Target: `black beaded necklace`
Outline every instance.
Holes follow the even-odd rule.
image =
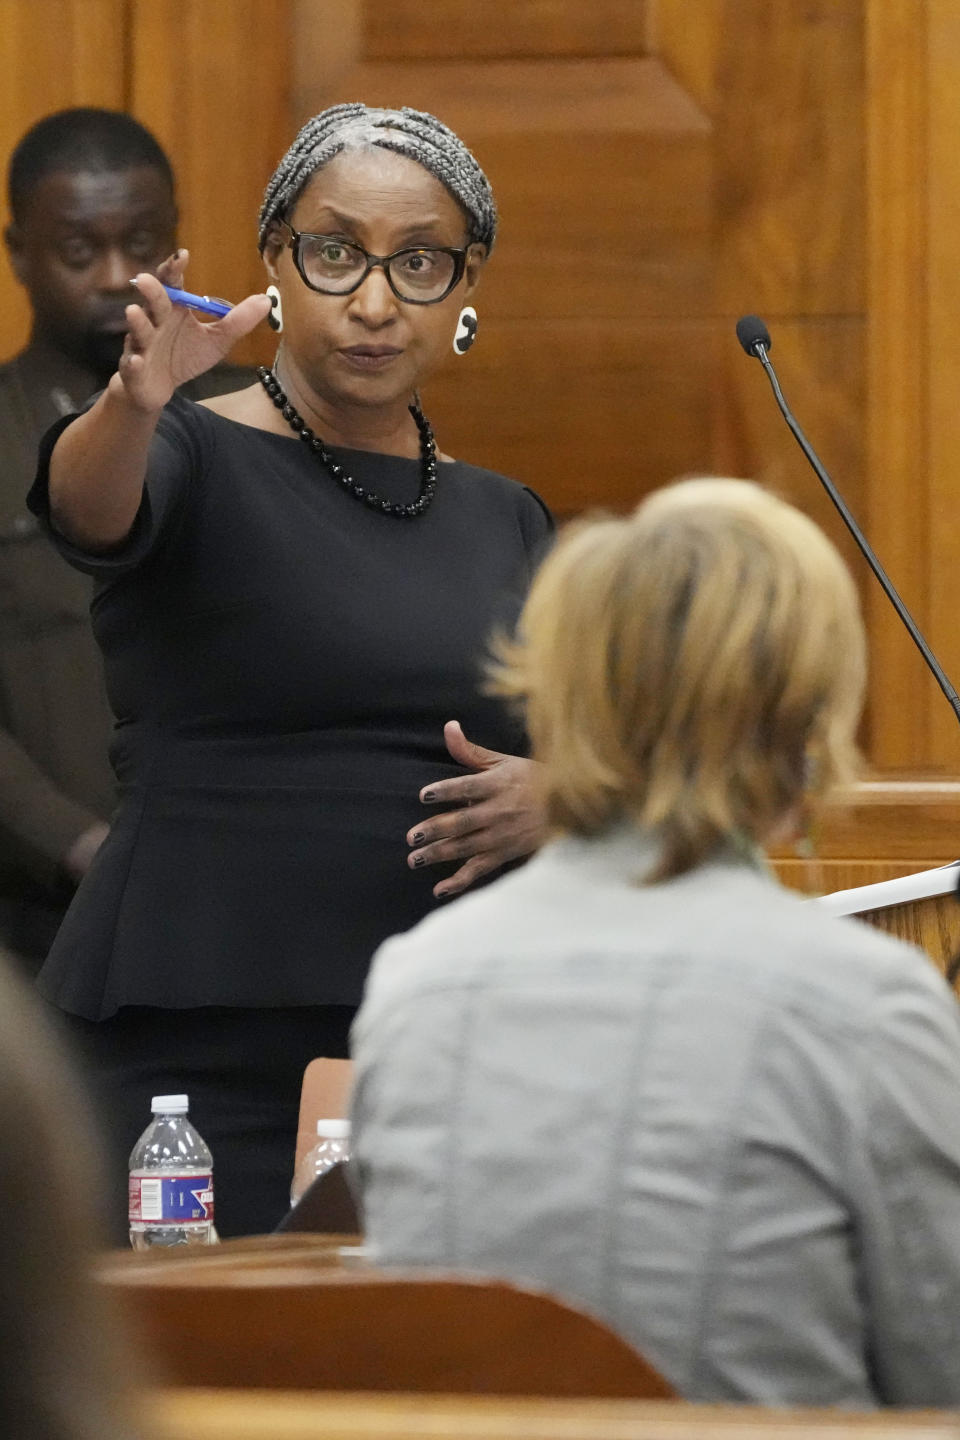
[[[260,382],[289,425],[310,448],[327,471],[347,493],[370,508],[389,516],[406,519],[416,519],[429,507],[435,495],[437,467],[436,449],[432,428],[420,409],[415,404],[408,407],[420,433],[421,457],[420,489],[417,500],[408,504],[399,504],[385,499],[360,485],[335,461],[322,440],[306,423],[288,399],[273,371],[262,366],[256,371]]]

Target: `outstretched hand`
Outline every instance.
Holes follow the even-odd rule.
[[[271,303],[265,294],[249,295],[220,320],[205,323],[197,319],[195,312],[173,304],[163,289],[164,284],[181,288],[189,254],[180,249],[158,267],[156,276],[146,272],[135,276],[137,302],[126,307],[128,329],[118,370],[110,382],[110,388],[144,411],[152,412],[161,409],[179,386],[201,374],[223,359],[233,345],[268,315]]]
[[[412,868],[463,859],[458,871],[433,887],[437,898],[457,895],[508,862],[529,855],[545,838],[544,815],[534,787],[535,761],[490,750],[469,741],[457,721],[449,721],[444,728],[445,745],[454,760],[474,773],[430,784],[420,792],[421,802],[437,807],[461,807],[442,810],[414,827],[406,837],[412,849],[407,864]]]

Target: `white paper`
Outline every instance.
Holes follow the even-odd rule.
[[[836,892],[815,898],[815,902],[823,906],[833,915],[842,916],[856,914],[956,892],[960,869],[960,860],[947,865],[890,880]]]

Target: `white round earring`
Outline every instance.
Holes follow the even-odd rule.
[[[468,351],[475,341],[478,327],[478,318],[475,309],[466,305],[460,312],[453,342],[453,350],[458,355],[463,355]]]
[[[271,302],[271,309],[267,316],[267,322],[271,329],[279,334],[283,329],[282,303],[279,288],[275,285],[269,285],[265,292]]]

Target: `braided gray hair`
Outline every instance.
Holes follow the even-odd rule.
[[[489,252],[495,240],[498,216],[490,184],[470,151],[454,132],[431,114],[406,107],[399,110],[368,107],[360,102],[333,105],[305,123],[268,183],[259,217],[259,248],[263,252],[273,220],[286,217],[310,178],[342,151],[373,146],[386,149],[416,161],[440,181],[465,210],[470,222],[470,241],[484,244]]]

